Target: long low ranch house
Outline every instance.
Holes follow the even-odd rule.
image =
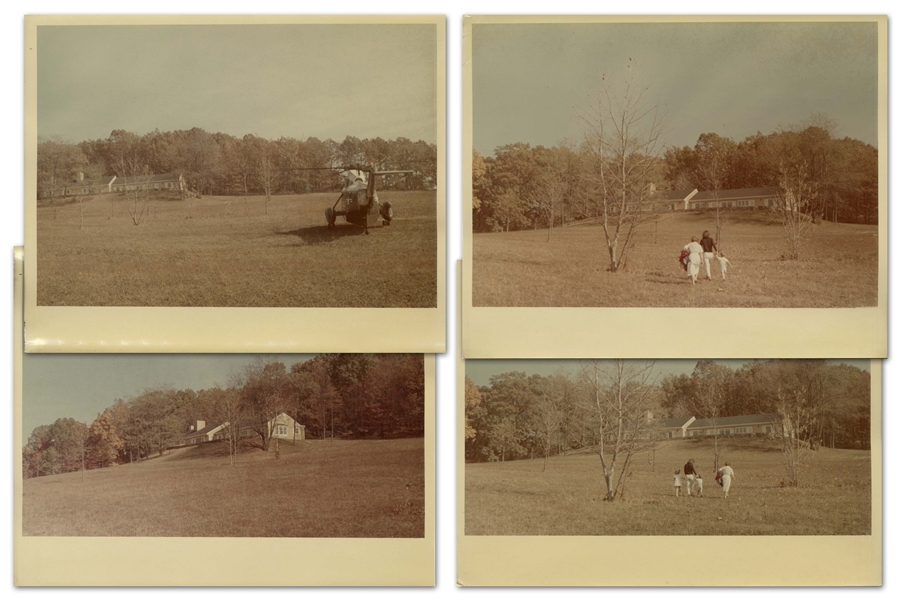
[[[665,438],[673,439],[714,435],[741,435],[772,434],[776,432],[775,426],[779,418],[777,414],[758,414],[716,418],[712,419],[698,419],[694,417],[688,417],[661,419],[657,421],[656,427],[665,431]]]
[[[760,187],[756,188],[728,189],[715,192],[711,191],[685,190],[661,191],[656,199],[667,210],[696,210],[720,208],[769,208],[777,206],[777,199],[780,193],[779,187]]]

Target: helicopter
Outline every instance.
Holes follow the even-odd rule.
[[[346,222],[364,228],[365,234],[369,235],[369,227],[374,226],[381,220],[383,226],[390,226],[393,216],[392,205],[388,202],[380,203],[375,188],[375,180],[377,176],[401,174],[411,174],[415,171],[409,170],[377,171],[370,165],[355,164],[342,167],[313,167],[301,168],[296,170],[337,170],[346,183],[334,205],[325,209],[325,215],[328,229],[335,228],[337,216],[343,216]]]

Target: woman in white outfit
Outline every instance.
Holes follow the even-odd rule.
[[[689,252],[687,267],[687,276],[691,278],[691,282],[694,286],[696,284],[702,258],[703,248],[699,243],[697,238],[695,236],[691,238],[691,241],[683,249]]]
[[[731,467],[729,462],[725,462],[725,465],[718,470],[722,477],[721,478],[723,488],[724,498],[728,497],[732,481],[735,477],[735,473]]]

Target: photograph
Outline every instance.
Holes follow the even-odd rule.
[[[826,22],[822,23],[637,23],[480,25],[473,27],[473,306],[580,307],[856,307],[877,305],[879,257],[878,22]],[[529,93],[531,102],[516,101]]]
[[[603,586],[876,585],[881,581],[881,372],[879,360],[598,360],[486,360],[459,360],[458,387],[458,580],[469,586]],[[724,557],[730,555],[741,568],[728,569]],[[711,564],[726,566],[722,569],[691,568]]]
[[[425,380],[423,355],[127,355],[27,355],[23,369],[22,528],[23,536],[385,538],[423,538],[425,534]]]
[[[436,307],[437,193],[436,29],[429,24],[265,25],[38,26],[37,31],[37,304],[43,306],[375,307],[423,308]]]
[[[444,349],[445,266],[445,18],[438,16],[38,16],[26,17],[26,247],[33,251],[26,280],[27,352],[99,350],[114,336],[121,352],[435,352]],[[228,337],[231,347],[215,343],[222,320],[237,310],[256,319]],[[174,348],[168,342],[187,326],[195,330],[191,343]],[[326,318],[334,321],[328,334],[316,330]],[[375,343],[393,331],[391,343]]]
[[[468,360],[465,386],[466,535],[868,535],[871,531],[871,386],[868,360],[843,362],[792,360],[752,361],[624,361]]]
[[[863,348],[848,356],[886,356],[887,256],[887,41],[885,17],[554,17],[474,16],[466,19],[464,159],[464,243],[467,358],[559,358],[649,356],[648,337],[629,348],[611,346],[607,325],[613,315],[626,315],[630,325],[701,320],[713,334],[734,323],[751,333],[779,317],[807,332],[790,354],[778,354],[770,343],[745,349],[746,356],[803,357],[820,340],[820,358],[845,357],[850,337]],[[532,342],[589,323],[595,334],[569,354],[550,352]],[[818,329],[825,320],[836,320],[845,330],[825,344]],[[533,335],[499,336],[517,322],[533,323]],[[683,357],[674,343],[655,347],[661,358]],[[712,355],[743,359],[734,346],[718,346]]]

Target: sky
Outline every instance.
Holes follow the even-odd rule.
[[[473,359],[466,361],[466,375],[478,385],[488,385],[492,375],[515,371],[524,372],[528,375],[538,374],[544,376],[553,374],[560,369],[565,369],[574,373],[578,372],[580,360],[574,359]],[[692,374],[699,359],[657,359],[653,368],[653,376],[656,382],[669,375]],[[849,364],[864,370],[870,370],[870,364],[868,360],[840,360],[827,362]],[[715,360],[716,363],[726,365],[735,370],[752,361],[744,359],[735,360]]]
[[[665,111],[667,118],[664,146],[693,146],[701,133],[712,132],[739,140],[760,131],[767,134],[780,127],[795,124],[819,111],[838,121],[838,134],[877,145],[878,71],[877,25],[873,23],[679,23],[597,24],[481,24],[473,26],[473,145],[482,155],[491,155],[497,146],[517,142],[551,146],[565,139],[578,142],[583,138],[578,114],[601,89],[601,76],[623,82],[628,63],[648,89],[647,97]]]
[[[26,440],[35,427],[51,423],[60,418],[70,417],[90,425],[97,415],[119,398],[124,399],[141,394],[145,389],[166,386],[178,389],[207,389],[218,383],[228,385],[230,373],[237,371],[261,355],[233,354],[25,354],[23,360],[23,430]],[[288,367],[295,363],[309,360],[314,355],[304,354],[263,355],[267,359],[279,360]]]
[[[58,136],[71,142],[108,137],[114,129],[124,129],[138,134],[194,128],[240,136],[251,133],[271,140],[283,136],[303,139],[310,137],[340,141],[346,137],[394,139],[400,137],[436,143],[436,27],[432,25],[305,25],[43,26],[38,28],[38,136]]]

